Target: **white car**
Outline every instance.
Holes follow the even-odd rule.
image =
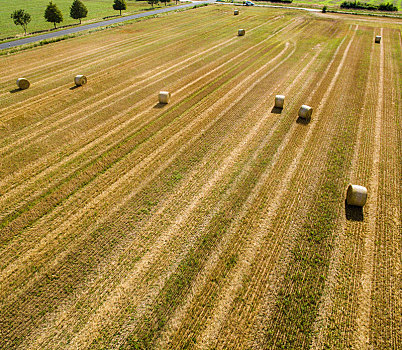
[[[250,1],[245,1],[244,4],[246,6],[254,6],[254,3]]]

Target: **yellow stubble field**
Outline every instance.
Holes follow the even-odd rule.
[[[401,342],[401,181],[402,49],[401,21],[263,8],[240,8],[240,15],[234,16],[232,7],[215,5],[167,15],[7,55],[0,56],[0,349],[396,349]],[[345,206],[345,192],[348,182],[368,187],[368,202],[362,209]],[[314,107],[310,122],[297,117],[302,103]],[[172,93],[169,105],[158,104],[158,93],[163,89]],[[28,90],[17,90],[15,80],[22,76],[32,83]],[[76,74],[86,74],[89,83],[76,88],[73,81]],[[283,110],[273,108],[275,95],[286,95]],[[245,29],[245,36],[236,36],[239,28]],[[375,35],[382,35],[380,44],[374,42]]]

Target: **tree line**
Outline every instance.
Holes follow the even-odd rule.
[[[54,28],[56,28],[56,24],[63,22],[63,14],[56,5],[56,4],[50,1],[45,10],[44,17],[46,21],[54,24]],[[88,12],[87,8],[82,1],[78,0],[74,0],[70,8],[70,17],[78,20],[80,25],[83,18],[87,17]],[[23,9],[19,9],[14,11],[11,15],[11,17],[16,25],[22,26],[26,35],[27,31],[27,27],[31,20],[31,15]],[[113,7],[114,10],[119,10],[121,16],[121,11],[127,9],[127,5],[125,0],[114,0]],[[154,4],[154,0],[149,0],[149,4],[152,1]]]

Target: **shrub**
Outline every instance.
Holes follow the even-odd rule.
[[[345,1],[341,3],[340,7],[343,8],[363,9],[368,10],[390,11],[398,11],[398,8],[393,5],[394,4],[388,3],[381,3],[381,4],[377,6],[372,4],[364,3],[357,1]]]
[[[382,3],[378,6],[378,10],[383,11],[398,11],[398,8],[391,3]]]

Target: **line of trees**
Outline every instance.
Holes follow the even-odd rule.
[[[63,22],[63,14],[59,9],[56,4],[50,1],[45,10],[44,17],[47,22],[53,23],[55,30],[57,24]],[[74,0],[70,8],[70,17],[74,19],[79,20],[79,24],[81,24],[83,18],[87,17],[88,12],[87,8],[81,0]],[[15,11],[10,15],[16,25],[20,25],[23,29],[26,36],[27,31],[27,27],[31,20],[31,15],[24,10],[20,9]],[[120,11],[120,16],[122,10],[126,10],[127,5],[125,0],[114,0],[113,9]],[[162,0],[166,2],[164,3],[171,0]]]

